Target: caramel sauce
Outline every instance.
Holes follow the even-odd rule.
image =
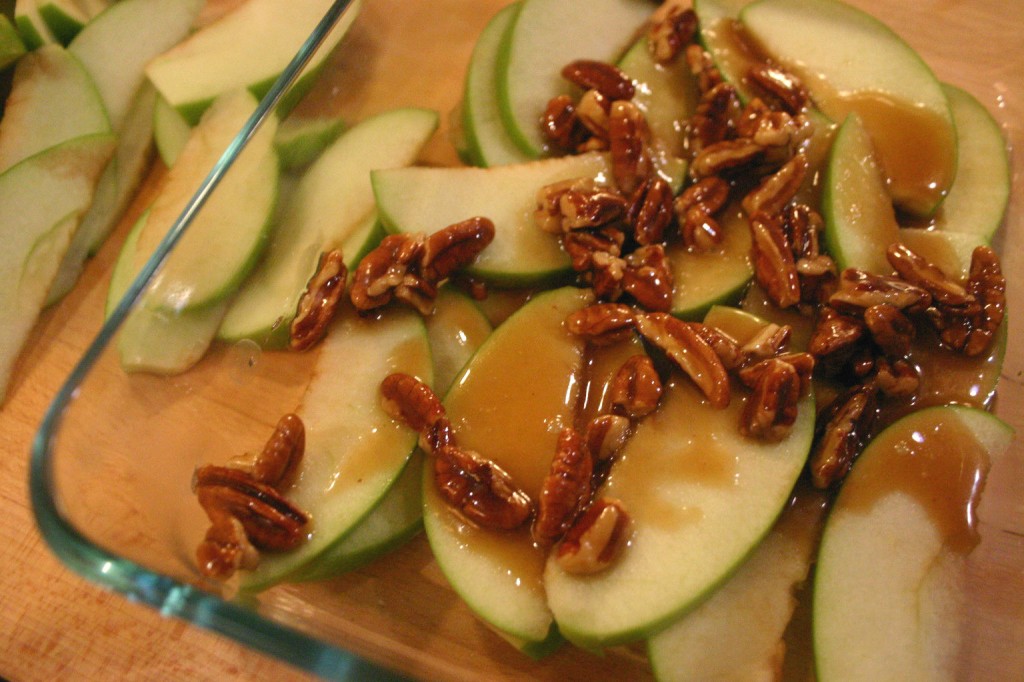
[[[588,357],[585,363],[583,385],[580,404],[576,424],[581,431],[591,419],[602,414],[612,413],[610,394],[611,385],[619,369],[631,356],[646,353],[638,337],[634,337],[626,341],[605,346],[594,346],[588,349]]]
[[[959,420],[940,413],[919,420],[918,427],[909,432],[884,432],[872,442],[872,449],[884,449],[887,456],[876,455],[860,459],[842,491],[840,500],[844,510],[864,513],[881,499],[891,494],[900,493],[911,497],[924,508],[941,535],[944,545],[959,553],[968,553],[978,542],[975,511],[989,465],[988,455],[971,431]]]
[[[893,198],[897,204],[913,213],[929,213],[947,192],[953,181],[956,168],[956,141],[953,130],[947,121],[929,109],[912,106],[880,93],[863,92],[850,94],[836,94],[818,101],[823,111],[834,120],[841,121],[851,112],[858,113],[872,139]]]

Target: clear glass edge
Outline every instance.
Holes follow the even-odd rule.
[[[131,601],[148,605],[164,616],[177,617],[230,638],[320,676],[338,680],[365,679],[371,672],[376,679],[402,679],[347,651],[264,618],[252,610],[150,570],[94,544],[63,517],[56,502],[52,464],[53,448],[66,409],[141,295],[235,159],[294,82],[353,0],[335,0],[194,194],[76,364],[47,409],[31,445],[29,476],[30,500],[37,527],[51,550],[67,567],[86,579],[119,593]]]

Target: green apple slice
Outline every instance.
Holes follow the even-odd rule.
[[[32,51],[42,46],[59,42],[39,13],[38,0],[16,0],[14,11],[15,24],[27,49]]]
[[[805,581],[820,533],[825,507],[823,495],[801,491],[782,515],[769,534],[733,576],[704,603],[676,623],[648,640],[647,649],[655,677],[660,682],[776,679],[784,651],[783,636],[796,606],[793,590]]]
[[[466,364],[493,331],[492,326],[477,304],[465,294],[450,285],[445,285],[440,290],[436,300],[434,313],[425,319],[433,357],[436,393],[443,396]]]
[[[478,37],[468,67],[462,105],[462,123],[469,160],[475,165],[487,167],[524,162],[534,157],[521,150],[506,130],[501,114],[498,98],[497,73],[499,54],[505,36],[518,15],[522,2],[514,2],[495,14]]]
[[[1013,437],[1013,429],[990,413],[966,407],[945,406],[918,411],[892,424],[868,445],[847,477],[826,523],[816,569],[813,610],[815,663],[819,680],[956,679],[957,633],[962,621],[962,581],[966,556],[976,543],[974,510],[991,463],[1003,454]]]
[[[490,168],[463,168],[415,167],[375,171],[371,177],[382,222],[389,232],[399,233],[434,232],[449,225],[476,216],[484,216],[493,221],[496,229],[495,239],[467,269],[472,275],[500,286],[528,286],[548,283],[569,276],[571,266],[557,239],[537,227],[533,218],[537,192],[546,185],[570,178],[603,176],[609,172],[609,163],[605,154],[590,153],[579,155]]]
[[[176,110],[158,93],[154,109],[153,130],[154,142],[161,160],[168,168],[173,166],[176,159],[185,145],[191,133],[192,127],[184,117]]]
[[[561,426],[572,425],[583,362],[583,343],[563,328],[564,317],[593,301],[590,291],[564,288],[538,295],[496,329],[470,361],[444,401],[458,443],[497,463],[534,500],[546,476]],[[424,524],[436,561],[454,589],[480,618],[525,649],[537,649],[547,640],[552,629],[552,619],[541,580],[546,553],[533,544],[528,528],[506,533],[482,530],[459,515],[438,495],[431,466],[424,476]]]
[[[685,319],[697,320],[704,316],[710,307],[717,304],[729,304],[737,302],[753,277],[753,269],[750,258],[752,240],[748,222],[741,208],[737,204],[727,207],[720,217],[720,223],[724,235],[721,243],[708,251],[700,253],[691,253],[680,242],[668,246],[667,254],[674,278],[672,314]]]
[[[877,146],[880,161],[896,204],[912,214],[927,216],[935,212],[952,185],[956,171],[957,142],[955,127],[945,94],[930,68],[904,40],[877,19],[839,0],[757,0],[743,9],[739,18],[758,47],[803,80],[819,110],[836,122],[853,112],[859,115]]]
[[[392,310],[380,320],[365,320],[347,308],[323,340],[313,379],[297,412],[306,426],[306,447],[298,479],[285,493],[294,503],[312,515],[314,527],[307,542],[293,552],[264,555],[257,569],[242,577],[241,588],[247,591],[261,590],[286,579],[328,552],[367,517],[400,476],[416,446],[417,435],[387,415],[380,404],[380,382],[391,373],[400,372],[415,376],[428,383],[432,381],[430,350],[423,321],[416,312],[403,309]]]
[[[869,135],[857,114],[851,114],[837,131],[826,170],[822,201],[823,216],[825,221],[824,235],[828,250],[841,270],[850,267],[859,268],[877,274],[889,274],[892,270],[884,253],[889,245],[899,240],[899,229],[884,176],[875,156],[875,148]]]
[[[371,513],[346,536],[292,580],[320,580],[354,569],[401,545],[422,528],[422,483],[424,462],[422,452],[414,455],[397,481]],[[491,332],[491,325],[468,297],[450,286],[443,286],[437,298],[435,312],[425,320],[434,371],[434,387],[437,393],[445,394],[458,373]]]
[[[4,70],[23,56],[27,51],[23,40],[16,27],[6,15],[0,15],[0,70]]]
[[[166,100],[192,124],[196,123],[203,111],[222,93],[245,87],[258,97],[262,97],[287,65],[332,4],[332,0],[295,0],[285,3],[274,0],[249,0],[221,18],[200,29],[178,45],[152,60],[146,67],[146,74]],[[282,115],[297,103],[309,88],[324,61],[348,30],[361,8],[361,0],[355,0],[313,56],[278,107]]]
[[[307,167],[330,145],[345,131],[346,123],[340,115],[312,117],[289,116],[280,123],[275,140],[275,144],[281,164],[282,170],[289,172],[297,172]]]
[[[737,88],[737,92],[744,101],[748,101],[752,96],[747,83],[746,72],[750,64],[749,50],[744,49],[737,29],[739,16],[744,7],[750,4],[751,0],[694,0],[693,8],[698,18],[699,40],[724,78]]]
[[[272,142],[277,120],[269,117],[255,134],[218,185],[153,280],[145,298],[146,307],[176,311],[199,308],[219,302],[234,291],[251,269],[262,250],[276,199],[279,173]],[[194,131],[152,205],[149,218],[139,238],[137,267],[151,255],[192,196],[258,105],[255,98],[246,91],[234,91],[218,99]]]
[[[54,44],[42,47],[23,57],[15,68],[11,92],[5,104],[3,119],[0,123],[0,171],[5,170],[22,160],[57,144],[86,135],[107,133],[111,131],[111,126],[96,86],[83,66],[75,56],[60,46]]]
[[[423,454],[417,451],[412,456],[395,483],[369,515],[320,556],[289,577],[289,582],[306,582],[327,579],[356,569],[401,546],[422,529],[422,498],[421,494],[424,460]]]
[[[220,334],[225,339],[250,338],[262,344],[280,346],[287,342],[287,333],[299,299],[316,268],[321,252],[342,247],[346,265],[352,270],[376,221],[370,175],[372,169],[405,166],[412,163],[438,126],[438,113],[427,109],[407,108],[389,111],[366,120],[347,131],[304,173],[274,233],[266,257],[241,289],[224,321]]]
[[[166,375],[178,374],[192,367],[204,356],[216,332],[225,309],[224,303],[197,311],[171,312],[138,306],[131,311],[118,332],[117,346],[122,367],[126,372],[142,372]],[[112,272],[105,307],[105,315],[109,316],[124,295],[137,273],[136,263],[139,236],[145,227],[149,214],[148,210],[142,213],[125,238]]]
[[[685,154],[683,130],[694,112],[699,98],[694,77],[685,60],[680,58],[667,65],[660,64],[654,60],[646,35],[635,42],[618,63],[619,68],[634,81],[636,92],[632,100],[644,114],[654,138],[667,153],[681,157]]]
[[[114,154],[99,180],[93,202],[74,236],[47,297],[47,305],[51,305],[68,293],[79,279],[87,257],[97,251],[123,214],[140,184],[151,157],[153,108],[155,104],[155,89],[145,83],[137,94],[136,100],[122,124]]]
[[[552,554],[543,575],[549,604],[562,635],[586,649],[606,647],[653,635],[701,603],[729,578],[764,538],[784,508],[805,463],[814,433],[815,408],[812,395],[800,401],[797,419],[788,437],[775,443],[741,437],[738,426],[746,398],[742,389],[735,389],[729,407],[714,410],[691,381],[669,377],[658,410],[639,423],[597,497],[619,499],[633,521],[629,543],[617,561],[601,573],[582,577],[565,572]],[[727,331],[743,343],[742,333],[732,325]]]
[[[935,230],[975,234],[981,243],[989,243],[1002,221],[1009,200],[1011,172],[1008,149],[1000,127],[987,109],[969,92],[945,83],[943,87],[954,118],[958,140],[958,165],[955,181],[934,219]]]
[[[3,229],[4,247],[0,252],[0,387],[0,402],[2,402],[14,363],[42,307],[48,289],[73,232],[92,198],[96,182],[114,147],[114,137],[108,133],[77,138],[31,156],[0,174],[0,225]]]
[[[120,0],[90,22],[67,48],[80,59],[93,78],[102,97],[114,129],[118,131],[144,79],[144,71],[147,63],[181,41],[186,36],[202,5],[201,0]]]
[[[510,136],[525,153],[532,157],[539,157],[547,152],[547,145],[541,131],[540,119],[550,99],[560,94],[570,93],[573,86],[560,76],[561,69],[574,60],[591,59],[616,63],[632,44],[638,31],[643,28],[653,10],[650,4],[641,0],[591,0],[583,11],[573,0],[525,0],[517,18],[504,39],[498,62],[498,94],[503,120]]]
[[[71,0],[37,0],[39,15],[50,29],[59,44],[66,45],[80,32],[90,18],[86,14],[83,9]]]

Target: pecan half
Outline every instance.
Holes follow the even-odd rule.
[[[528,495],[516,486],[508,473],[495,463],[485,459],[477,453],[446,444],[435,452],[434,465],[435,480],[439,493],[448,504],[460,512],[469,520],[484,528],[499,530],[510,530],[520,527],[533,513],[533,504]]]
[[[609,394],[613,412],[633,418],[641,418],[651,413],[656,409],[663,390],[661,380],[649,356],[641,353],[628,358],[615,374],[610,385]]]
[[[421,234],[413,235],[400,234],[386,236],[378,246],[368,253],[359,263],[354,274],[350,292],[350,299],[357,310],[366,311],[384,306],[392,300],[396,287],[402,284],[408,272],[414,268],[422,253],[425,236]]]
[[[686,47],[685,54],[687,64],[691,72],[696,78],[699,91],[704,94],[723,81],[723,77],[715,65],[712,56],[695,43]]]
[[[740,114],[740,99],[733,85],[722,82],[717,84],[703,94],[688,124],[687,132],[691,149],[697,153],[709,146],[729,139],[733,134],[736,120]]]
[[[1004,318],[1006,301],[1005,292],[1006,284],[997,255],[990,247],[980,246],[973,251],[967,291],[974,301],[966,306],[951,306],[938,303],[928,310],[928,318],[939,332],[943,344],[970,357],[978,356],[990,347]]]
[[[753,215],[761,210],[770,215],[781,213],[785,206],[791,202],[804,181],[808,167],[806,156],[802,154],[797,154],[774,173],[764,178],[758,186],[744,197],[742,205],[748,215]]]
[[[477,216],[450,225],[429,235],[425,240],[419,264],[421,274],[424,279],[436,285],[450,277],[455,271],[472,263],[493,240],[495,235],[495,227],[492,221],[484,217]]]
[[[588,274],[591,287],[598,299],[614,301],[618,299],[622,292],[622,286],[627,267],[626,260],[601,251],[591,254],[591,268]]]
[[[747,73],[749,80],[774,98],[791,114],[797,114],[806,106],[808,99],[807,91],[798,78],[776,66],[761,63],[751,67]]]
[[[305,434],[304,425],[300,417],[292,412],[283,416],[278,422],[273,433],[259,454],[254,457],[232,460],[231,465],[246,471],[258,482],[277,487],[288,483],[293,477],[303,457],[305,445]]]
[[[595,256],[601,254],[608,258],[618,258],[621,254],[625,238],[624,232],[619,229],[610,227],[592,231],[574,231],[564,235],[562,242],[562,246],[570,258],[573,269],[577,272],[586,272],[593,268]]]
[[[769,323],[764,326],[740,348],[740,353],[743,358],[744,363],[754,362],[777,356],[786,346],[790,340],[792,329],[789,325],[780,325],[773,323]]]
[[[965,306],[974,302],[974,297],[969,294],[965,288],[950,278],[939,268],[901,243],[894,243],[889,246],[886,252],[887,259],[900,277],[907,282],[927,290],[936,304],[951,306]]]
[[[568,531],[556,550],[556,560],[561,568],[568,573],[576,575],[590,575],[598,573],[610,567],[620,555],[628,540],[631,521],[622,503],[613,499],[600,499],[595,501]]]
[[[739,372],[740,379],[754,390],[746,399],[741,416],[740,433],[745,436],[766,440],[777,441],[786,437],[791,430],[797,416],[801,382],[795,366],[777,358],[769,358]]]
[[[541,188],[536,195],[537,208],[534,214],[535,223],[544,231],[554,234],[561,234],[583,229],[588,230],[601,227],[620,220],[626,216],[628,205],[624,197],[613,190],[591,178],[575,178],[553,183]]]
[[[625,258],[626,265],[621,278],[622,289],[633,297],[640,306],[651,311],[666,311],[671,310],[674,276],[662,243],[639,247]]]
[[[840,274],[838,290],[829,297],[829,304],[841,311],[858,314],[874,305],[887,304],[910,313],[920,312],[931,306],[931,295],[924,289],[895,277],[874,274],[858,269],[848,268]]]
[[[559,95],[549,101],[541,118],[541,126],[544,137],[555,149],[564,152],[571,152],[577,150],[586,140],[589,133],[576,114],[576,107],[572,98],[568,95]]]
[[[813,484],[820,489],[826,489],[844,478],[863,448],[877,413],[877,389],[871,384],[857,386],[835,400],[818,418],[818,427],[809,465]]]
[[[234,467],[207,465],[196,470],[194,477],[194,487],[198,501],[214,522],[223,514],[233,517],[241,523],[246,536],[254,547],[261,550],[282,551],[293,549],[305,540],[310,518],[306,513],[294,505],[272,486],[257,482],[246,472]]]
[[[889,358],[901,358],[906,356],[910,351],[915,334],[915,327],[912,321],[898,309],[888,304],[879,304],[868,308],[864,311],[863,320],[874,341]]]
[[[603,142],[602,148],[606,148],[609,135],[608,130],[608,117],[611,106],[610,100],[595,89],[591,89],[584,92],[576,106],[576,115],[580,122],[593,136],[587,146],[593,149],[593,139],[597,138]]]
[[[259,553],[246,536],[244,528],[238,519],[225,512],[206,510],[212,522],[196,552],[197,564],[201,575],[221,580],[229,578],[238,570],[251,570],[257,567],[259,562]]]
[[[321,255],[316,271],[309,281],[297,304],[296,313],[290,326],[289,346],[292,350],[301,351],[306,350],[316,344],[324,335],[330,322],[334,317],[339,303],[344,292],[347,270],[340,250],[333,250]]]
[[[382,408],[387,414],[420,434],[420,447],[429,454],[453,442],[451,427],[444,408],[440,400],[430,387],[415,377],[402,373],[394,373],[385,377],[380,386]]]
[[[584,431],[584,440],[591,455],[599,462],[606,462],[612,459],[621,449],[630,436],[631,421],[626,417],[621,415],[606,414],[595,417],[589,421]]]
[[[561,71],[561,75],[567,80],[585,90],[595,89],[604,97],[611,101],[632,99],[635,93],[635,87],[632,80],[618,68],[610,63],[594,60],[580,59],[567,64]]]
[[[885,357],[876,358],[874,366],[875,372],[873,381],[882,394],[890,397],[906,399],[911,398],[917,393],[920,385],[920,377],[915,366],[903,359],[891,360]]]
[[[671,186],[659,176],[655,175],[644,180],[635,191],[630,202],[629,221],[633,229],[634,240],[642,246],[663,242],[667,231],[674,218],[673,204],[674,198]]]
[[[693,326],[665,313],[651,313],[637,317],[637,329],[643,337],[661,350],[695,382],[713,407],[721,409],[727,406],[730,400],[730,388],[728,374],[721,360],[709,343],[703,339]]]
[[[756,280],[774,304],[782,308],[793,306],[800,302],[801,296],[800,282],[792,252],[780,220],[761,211],[750,217],[750,228],[752,236],[752,251],[754,270]]]
[[[685,47],[693,41],[697,28],[697,17],[687,0],[665,0],[652,15],[648,33],[648,43],[652,54],[657,62],[664,64],[672,62]]]
[[[722,241],[724,234],[715,216],[725,205],[728,200],[730,187],[726,181],[716,176],[712,176],[700,180],[686,189],[674,200],[673,207],[678,219],[682,239],[687,248],[693,251],[702,252],[709,250]]]
[[[718,356],[727,370],[737,369],[745,362],[746,358],[738,342],[722,330],[700,323],[690,323],[691,328],[709,344]]]
[[[619,190],[626,194],[631,194],[653,171],[653,163],[650,152],[651,134],[646,120],[640,109],[630,101],[619,100],[613,102],[609,116],[609,150],[611,155],[612,175]]]
[[[713,143],[701,149],[696,156],[690,166],[690,174],[694,179],[698,179],[716,175],[721,175],[748,167],[760,161],[764,156],[765,148],[751,139],[745,138],[736,138]]]
[[[572,334],[584,337],[593,344],[600,346],[609,345],[632,337],[634,333],[636,310],[631,306],[615,303],[598,303],[581,309],[569,315],[565,320],[566,328]]]
[[[566,532],[590,500],[592,490],[593,458],[582,437],[573,428],[564,428],[560,433],[549,472],[544,480],[538,500],[536,517],[532,526],[532,537],[542,545],[552,544]]]

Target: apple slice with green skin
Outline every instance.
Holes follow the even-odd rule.
[[[90,75],[75,56],[59,45],[51,44],[40,48],[24,56],[15,68],[11,92],[4,107],[4,116],[0,124],[0,171],[5,170],[22,160],[68,140],[87,135],[109,133],[111,128],[101,97]]]
[[[28,51],[32,51],[44,45],[53,44],[58,42],[52,31],[39,13],[38,0],[16,0],[14,12],[14,18],[15,24]]]
[[[944,92],[930,68],[910,46],[884,24],[868,14],[838,0],[756,0],[742,10],[739,18],[758,48],[804,81],[816,106],[833,121],[841,121],[851,112],[858,113],[878,148],[879,158],[896,204],[911,214],[926,216],[935,212],[953,183],[956,171],[957,141],[954,123]]]
[[[402,167],[412,163],[438,126],[439,119],[436,112],[427,109],[405,108],[392,110],[368,119],[353,127],[328,148],[302,176],[275,230],[266,257],[242,287],[225,320],[220,335],[226,339],[250,338],[262,344],[281,346],[287,342],[287,333],[299,299],[316,270],[320,254],[341,247],[346,264],[351,270],[363,252],[376,221],[370,171],[376,168]]]
[[[71,0],[37,0],[39,15],[50,29],[59,44],[67,45],[82,29],[91,17],[86,14],[83,8]]]
[[[646,35],[634,43],[617,65],[636,85],[636,93],[632,100],[644,114],[653,136],[667,152],[676,156],[684,156],[683,131],[689,119],[693,115],[699,98],[695,79],[684,58],[678,58],[666,66],[654,60]]]
[[[693,253],[680,243],[671,244],[666,251],[673,274],[674,284],[672,299],[672,314],[683,319],[697,320],[703,317],[711,306],[719,304],[731,304],[737,302],[753,277],[753,269],[750,258],[752,240],[747,219],[737,203],[727,207],[719,217],[724,236],[722,242],[706,252]]]
[[[899,240],[899,229],[883,172],[876,158],[874,146],[868,132],[856,114],[851,114],[837,132],[830,155],[823,185],[822,208],[825,224],[824,235],[827,248],[840,270],[853,267],[877,274],[888,274],[893,271],[884,253],[889,245]]]
[[[815,412],[813,395],[801,400],[791,433],[777,443],[741,437],[738,426],[746,397],[737,383],[728,408],[714,409],[688,378],[669,376],[658,410],[640,422],[619,456],[597,497],[618,499],[632,520],[628,544],[615,562],[601,573],[583,576],[567,573],[552,553],[543,576],[549,604],[562,635],[585,649],[613,646],[653,635],[700,604],[731,576],[767,534],[787,502],[803,467],[813,439]],[[756,330],[728,325],[725,331],[743,345]]]
[[[567,574],[553,557],[548,563],[544,581],[550,605],[563,636],[585,648],[600,648],[624,643],[656,633],[702,602],[737,569],[766,534],[782,510],[803,467],[813,437],[814,407],[812,398],[803,400],[792,433],[780,443],[755,442],[744,438],[737,432],[743,401],[736,396],[724,411],[711,408],[697,389],[684,380],[673,378],[666,385],[660,408],[637,427],[599,496],[620,499],[633,521],[630,543],[614,565],[598,575],[582,576]]]
[[[258,97],[263,97],[332,4],[332,0],[294,0],[285,4],[275,0],[249,0],[218,20],[198,30],[188,38],[149,62],[145,73],[166,100],[192,124],[196,123],[204,110],[222,93],[245,87]],[[311,86],[326,58],[343,37],[360,11],[362,1],[354,0],[277,107],[282,117],[296,104]]]
[[[525,0],[518,16],[503,41],[498,60],[498,96],[503,120],[510,137],[528,155],[535,158],[547,153],[547,144],[541,132],[540,120],[550,99],[558,95],[571,93],[573,86],[560,75],[562,68],[574,60],[587,59],[616,63],[632,44],[654,9],[650,4],[642,0],[591,0],[583,11],[573,0]]]
[[[495,330],[470,361],[444,400],[458,445],[480,453],[505,470],[525,493],[535,500],[549,468],[560,428],[573,423],[584,359],[582,340],[569,334],[562,325],[566,316],[594,301],[592,292],[567,287],[539,294]],[[545,552],[534,545],[528,527],[508,532],[488,531],[469,522],[443,500],[437,491],[432,466],[428,466],[423,480],[424,524],[436,561],[454,589],[480,618],[522,649],[539,655],[552,641],[553,626],[542,583]]]
[[[748,101],[752,96],[746,77],[746,72],[749,65],[748,51],[743,49],[737,30],[738,18],[743,8],[750,4],[751,0],[694,0],[693,7],[698,19],[699,40],[724,78],[736,87],[742,100]]]
[[[894,423],[871,441],[846,478],[826,523],[816,568],[813,609],[815,665],[819,680],[955,679],[959,629],[962,621],[962,591],[966,556],[977,542],[975,511],[990,465],[1004,453],[1013,437],[1013,429],[987,411],[945,405],[913,413]]]
[[[488,23],[478,38],[471,56],[467,72],[462,105],[462,124],[465,137],[465,156],[470,164],[486,167],[518,163],[530,160],[533,156],[520,149],[505,128],[498,99],[497,71],[499,55],[505,36],[518,15],[523,2],[515,2],[500,10]]]
[[[144,306],[173,312],[212,305],[231,295],[244,279],[262,252],[277,195],[279,171],[273,144],[277,120],[270,116],[254,135],[204,205],[163,266],[155,275],[145,296]],[[152,204],[149,219],[139,237],[137,267],[151,255],[199,186],[256,108],[256,99],[247,91],[235,91],[218,98],[193,133]]]
[[[310,564],[309,568],[291,579],[304,581],[324,579],[356,568],[398,547],[422,529],[422,504],[423,454],[416,452],[397,481],[368,517],[358,525],[329,551]],[[462,368],[491,332],[490,324],[471,300],[449,284],[439,290],[434,313],[425,320],[434,370],[434,389],[439,394],[444,394]]]
[[[175,160],[187,141],[192,129],[187,120],[176,110],[158,93],[154,109],[153,130],[154,143],[161,160],[168,168],[174,165]]]
[[[203,3],[199,0],[119,0],[89,23],[67,48],[80,59],[96,83],[105,104],[113,128],[118,131],[145,77],[146,65],[178,43],[187,35]]]
[[[140,183],[151,158],[153,108],[155,104],[155,89],[145,83],[136,96],[136,101],[123,121],[114,155],[99,180],[93,202],[75,234],[47,297],[47,305],[52,305],[70,291],[81,275],[86,259],[98,250],[125,211]]]
[[[0,222],[4,232],[4,248],[0,253],[0,383],[0,402],[2,402],[14,363],[42,307],[48,289],[73,232],[92,198],[96,182],[114,147],[114,137],[109,133],[76,138],[29,157],[0,174]]]
[[[313,528],[309,539],[295,551],[281,554],[263,554],[259,567],[241,578],[241,588],[246,591],[261,590],[290,577],[327,554],[365,519],[398,480],[416,446],[417,435],[392,418],[381,407],[380,384],[388,375],[399,372],[415,376],[429,385],[432,381],[430,350],[424,323],[417,313],[401,308],[389,309],[380,320],[363,319],[346,306],[321,345],[314,376],[297,412],[306,427],[306,448],[297,482],[283,492],[289,499],[313,517]]]
[[[469,274],[499,286],[527,286],[547,284],[571,276],[570,262],[556,238],[537,227],[533,219],[537,192],[544,186],[563,180],[582,177],[604,177],[611,171],[607,156],[596,153],[578,155],[491,168],[439,168],[417,167],[382,170],[372,172],[372,182],[382,222],[388,231],[394,233],[431,233],[472,216],[485,216],[494,222],[496,234],[493,241],[466,270]]]
[[[282,170],[289,172],[297,172],[309,166],[330,145],[346,130],[345,120],[339,115],[318,117],[305,117],[289,116],[279,124],[275,144],[281,164]]]
[[[0,70],[4,70],[23,56],[27,51],[23,40],[17,29],[11,21],[6,15],[0,15]]]
[[[655,678],[661,682],[776,679],[785,653],[784,634],[796,606],[793,590],[805,582],[818,541],[826,505],[823,494],[808,489],[800,491],[766,538],[733,576],[704,603],[676,623],[648,640],[647,647]]]
[[[339,137],[345,130],[345,121],[339,116],[304,118],[288,117],[279,123],[275,143],[282,171],[287,172],[299,172],[311,164],[322,151]],[[153,119],[153,135],[160,158],[166,166],[171,167],[191,133],[191,127],[186,119],[159,95]]]
[[[1011,171],[1007,146],[1000,127],[990,113],[973,95],[955,86],[944,84],[943,89],[946,95],[955,121],[958,140],[958,164],[955,182],[934,218],[935,230],[975,234],[980,243],[989,243],[1002,222],[1009,199]]]
[[[143,372],[168,375],[181,373],[195,365],[205,354],[219,326],[226,305],[222,303],[203,310],[175,313],[138,307],[132,310],[118,332],[117,346],[122,367],[126,372]],[[138,219],[125,239],[113,269],[105,306],[105,315],[109,316],[124,295],[137,273],[136,265],[139,234],[143,231],[149,215],[147,210]]]

